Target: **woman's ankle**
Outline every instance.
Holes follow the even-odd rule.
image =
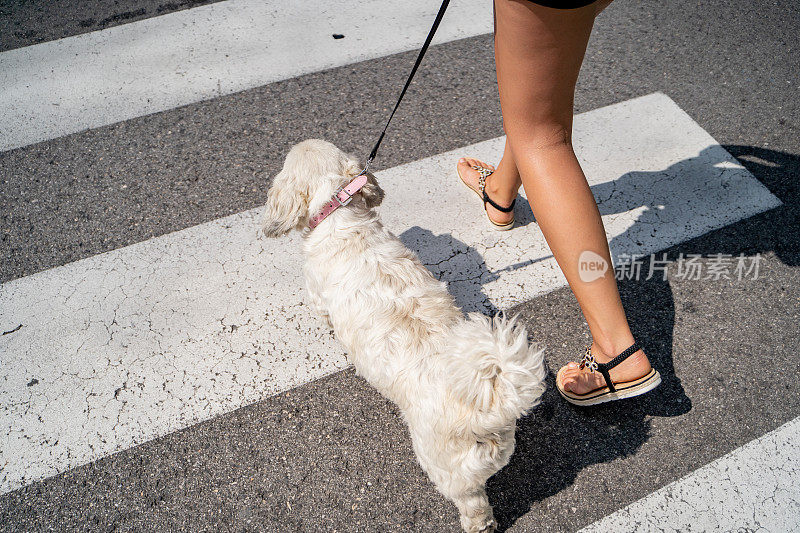
[[[640,378],[650,372],[652,367],[645,353],[639,349],[609,371],[614,381],[627,381]],[[620,343],[616,344],[612,343],[604,349],[599,348],[596,342],[592,344],[592,352],[597,362],[606,364],[634,343],[631,340],[630,343],[622,347]]]
[[[521,181],[515,168],[509,172],[501,163],[493,173],[487,177],[485,191],[493,200],[502,205],[509,204],[517,196]]]
[[[613,339],[594,339],[592,345],[592,352],[600,362],[606,362],[611,360],[629,347],[634,343],[633,337],[628,335]],[[632,355],[643,355],[642,349]]]

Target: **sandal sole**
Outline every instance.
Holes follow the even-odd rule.
[[[499,231],[506,231],[510,230],[514,228],[516,222],[514,217],[509,223],[504,224],[500,224],[495,222],[489,217],[487,211],[486,217],[494,230]],[[468,185],[461,175],[457,167],[456,172],[458,177],[462,184],[477,195],[481,201],[484,201],[480,193]]]
[[[562,389],[560,385],[560,378],[563,368],[558,373],[556,377],[556,387],[563,398],[573,405],[586,406],[598,405],[603,403],[635,397],[646,393],[656,388],[661,382],[661,377],[658,371],[651,369],[650,373],[638,379],[626,382],[615,383],[616,392],[611,392],[608,387],[603,387],[582,395],[578,395]]]

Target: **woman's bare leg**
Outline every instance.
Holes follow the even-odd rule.
[[[571,144],[574,90],[595,16],[608,2],[602,1],[583,8],[564,10],[548,8],[523,0],[496,0],[495,56],[501,105],[508,140],[504,172],[496,172],[501,179],[487,180],[487,192],[499,203],[518,188],[509,166],[513,163],[524,187],[536,219],[584,314],[593,338],[592,352],[600,362],[606,362],[632,344],[633,340],[621,302],[612,268],[602,277],[590,282],[581,281],[578,269],[578,258],[583,251],[593,251],[611,264],[607,240],[595,201]],[[580,394],[604,385],[602,376],[578,370],[576,363],[570,363],[563,377],[566,388]],[[650,366],[644,353],[640,351],[610,371],[615,382],[635,379],[649,372]]]
[[[477,165],[496,171],[486,179],[486,191],[491,199],[503,206],[510,205],[515,197],[522,182],[508,141],[506,141],[503,155],[500,162],[496,168],[489,163],[469,157],[458,160],[459,172],[473,189],[478,190],[479,173],[470,167]],[[487,204],[486,208],[488,216],[499,225],[509,222],[513,217],[513,213],[506,213],[496,209]],[[595,17],[601,13],[613,0],[598,0],[592,4],[595,11]]]

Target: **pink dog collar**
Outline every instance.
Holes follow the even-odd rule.
[[[331,200],[324,205],[319,212],[310,219],[309,226],[312,230],[323,220],[337,209],[348,204],[352,199],[352,197],[362,189],[367,182],[368,179],[366,174],[359,174],[345,186],[341,188],[332,196]]]

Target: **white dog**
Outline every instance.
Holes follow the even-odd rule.
[[[359,162],[324,140],[307,140],[293,147],[270,188],[263,233],[275,237],[294,229],[303,230],[306,261],[304,268],[307,290],[314,310],[327,320],[344,346],[357,372],[402,410],[419,463],[442,494],[457,504],[463,528],[469,532],[493,531],[496,525],[485,491],[485,481],[506,464],[515,447],[515,421],[537,404],[545,388],[543,350],[528,346],[526,330],[513,319],[498,317],[491,319],[474,313],[466,318],[456,306],[444,283],[436,280],[413,253],[397,237],[383,227],[374,209],[384,196],[373,175],[349,204],[334,211],[312,230],[308,225],[335,193],[360,173]]]

